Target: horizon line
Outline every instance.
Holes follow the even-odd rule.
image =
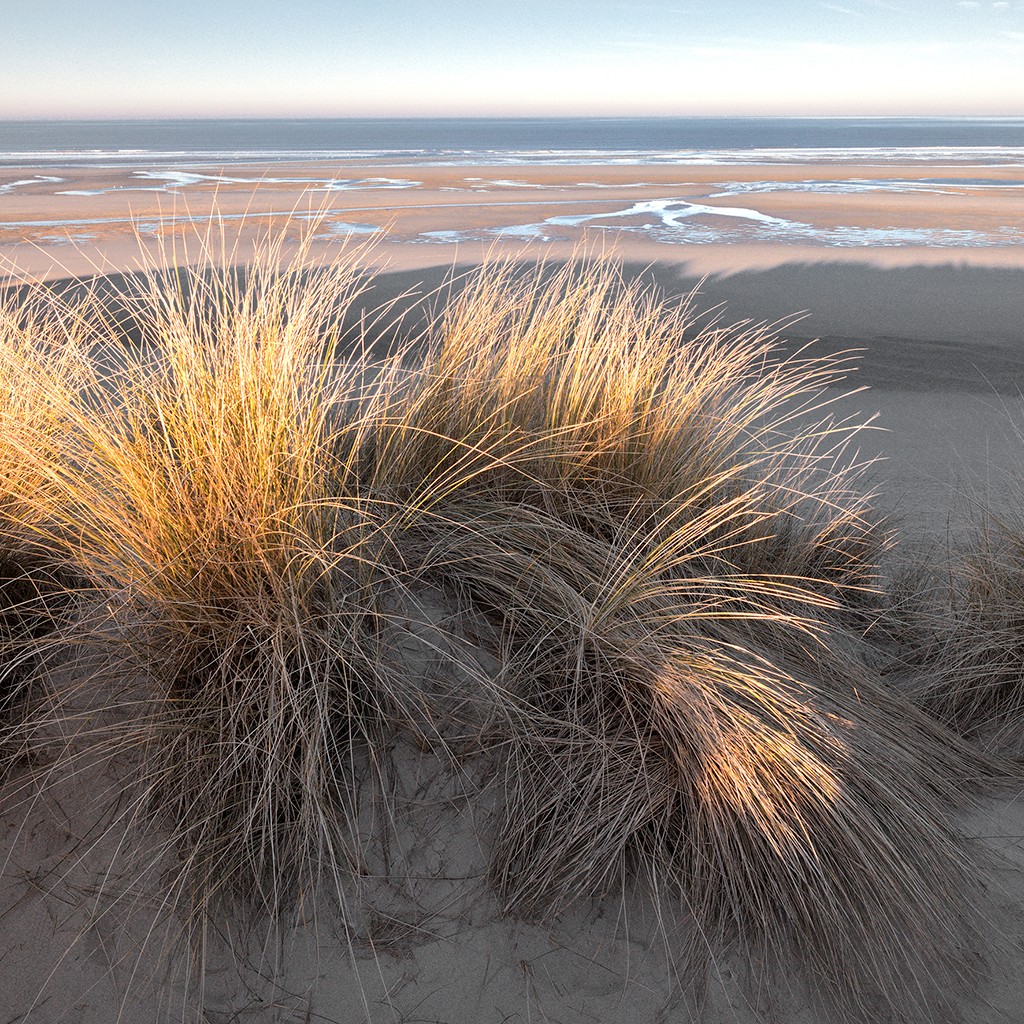
[[[240,120],[263,121],[419,121],[445,120],[462,121],[613,120],[619,121],[640,120],[732,119],[785,120],[901,120],[910,118],[932,120],[996,120],[1005,121],[1024,120],[1023,112],[1014,114],[996,113],[943,114],[912,112],[883,114],[871,113],[814,114],[776,113],[598,114],[593,113],[579,114],[367,114],[167,114],[108,115],[104,114],[67,116],[51,115],[22,116],[0,115],[0,123],[56,122],[209,121],[231,121]]]

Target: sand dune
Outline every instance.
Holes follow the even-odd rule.
[[[91,539],[85,524],[108,508],[103,492],[49,536],[55,547],[82,561],[90,542],[103,568],[88,585],[71,620],[72,635],[89,642],[54,648],[40,690],[50,699],[36,708],[33,727],[8,746],[0,792],[0,1008],[7,1018],[34,1021],[690,1021],[709,1024],[823,1023],[837,1018],[831,954],[805,938],[816,934],[813,906],[808,919],[793,923],[797,954],[782,963],[766,964],[750,954],[757,936],[721,940],[698,933],[703,922],[716,920],[713,902],[688,907],[664,880],[617,860],[609,878],[587,861],[595,848],[584,846],[566,877],[603,882],[561,912],[537,920],[508,904],[525,890],[545,895],[530,873],[516,881],[517,857],[534,856],[533,865],[560,863],[551,849],[531,849],[528,835],[496,883],[495,849],[510,841],[503,748],[469,744],[470,753],[453,762],[435,732],[436,723],[415,699],[401,705],[405,726],[377,750],[391,768],[356,780],[355,857],[341,871],[345,883],[303,886],[276,921],[251,910],[199,918],[191,954],[180,942],[184,891],[168,889],[168,880],[188,879],[188,798],[174,787],[199,784],[204,800],[223,796],[173,762],[158,762],[166,815],[144,813],[139,793],[148,760],[167,738],[188,729],[190,706],[152,711],[161,669],[178,651],[131,641],[136,622],[116,613],[128,588],[117,572],[117,559],[147,532],[130,524],[111,542]],[[809,339],[822,358],[856,349],[856,372],[828,375],[820,399],[838,416],[881,428],[859,432],[844,459],[876,460],[843,501],[866,501],[899,532],[894,558],[970,535],[969,521],[957,518],[963,506],[1016,502],[1024,452],[1024,258],[1019,247],[832,248],[823,244],[740,241],[674,246],[636,232],[602,233],[609,251],[626,261],[625,277],[656,286],[664,297],[697,293],[698,309],[722,308],[722,324],[785,321],[778,355],[802,352]],[[177,176],[141,179],[126,170],[45,168],[4,170],[0,255],[19,270],[6,275],[7,295],[18,294],[19,280],[46,278],[58,294],[73,294],[77,274],[130,271],[156,258],[156,241],[184,230],[164,222],[153,235],[131,236],[129,217],[150,225],[170,200],[185,203],[200,220],[214,200],[228,214],[247,214],[239,249],[226,261],[245,263],[255,243],[251,213],[285,212],[307,199],[306,188],[348,183],[330,192],[330,212],[342,224],[387,225],[387,234],[366,258],[370,288],[345,309],[345,324],[354,330],[385,302],[397,327],[368,326],[378,352],[414,342],[432,321],[419,302],[436,311],[461,293],[481,254],[518,255],[528,262],[540,252],[519,238],[487,234],[491,229],[628,208],[682,194],[819,227],[995,230],[1012,221],[1021,194],[1012,169],[986,169],[1007,179],[966,214],[959,187],[944,180],[977,172],[922,166],[884,168],[886,179],[945,179],[892,201],[893,191],[780,190],[766,198],[761,167],[277,167],[254,195],[252,180],[268,168],[192,169]],[[808,721],[844,722],[830,738],[846,737],[858,756],[840,763],[851,804],[871,826],[891,815],[891,834],[909,842],[916,828],[933,827],[965,860],[942,861],[951,878],[968,863],[972,875],[949,895],[951,935],[907,937],[903,977],[920,983],[905,1005],[855,977],[840,1006],[851,1020],[888,1022],[900,1008],[911,1020],[1016,1021],[1022,995],[1019,968],[1024,939],[1024,809],[1019,800],[1016,762],[1000,760],[999,769],[937,724],[950,745],[935,747],[928,725],[898,694],[889,705],[875,660],[888,651],[849,607],[800,613],[826,619],[839,654],[817,660],[799,627],[758,622],[745,635],[720,624],[721,636],[778,659],[768,679],[786,681],[772,699],[790,700],[806,683],[816,695],[791,731],[794,744]],[[444,559],[445,534],[420,542],[442,565],[464,565],[459,573],[416,580],[391,598],[384,646],[394,658],[401,694],[428,693],[439,707],[458,708],[460,729],[487,734],[473,714],[480,692],[527,663],[542,680],[546,657],[557,657],[558,628],[541,639],[516,633],[531,612],[529,602],[494,626],[494,599],[481,596],[479,573],[495,559],[488,547]],[[679,772],[720,801],[727,813],[705,834],[755,869],[772,864],[762,820],[789,822],[770,794],[747,815],[728,816],[745,791],[731,789],[710,769],[702,775],[692,765],[728,763],[729,746],[696,744]],[[653,659],[658,629],[628,642],[644,648],[639,655],[611,628],[588,625],[600,647],[598,675],[624,673],[646,694],[669,684],[640,670]],[[150,481],[157,494],[163,470],[187,462],[167,410],[176,391],[160,392],[162,419],[142,413],[120,433],[111,414],[111,437],[125,444],[148,431],[162,443],[140,447],[137,458],[156,457]],[[876,948],[867,940],[850,951],[855,966],[884,973],[901,953],[879,897],[887,880],[864,879],[864,905],[879,916]],[[738,907],[753,890],[762,902],[750,914],[751,930],[782,907],[804,907],[787,887],[794,877],[819,880],[811,854],[805,876],[781,871],[757,890],[738,884],[728,895]],[[153,591],[205,579],[204,544],[220,544],[216,530],[197,531],[195,545],[152,573]],[[244,739],[253,739],[251,757],[291,773],[294,766],[272,732],[242,717],[232,722]],[[534,820],[576,820],[540,774],[516,797],[522,810],[540,793]],[[939,822],[910,822],[911,812],[892,793],[922,778],[921,807],[952,806]],[[910,943],[932,939],[964,977],[929,976]],[[544,578],[528,575],[558,548],[529,548],[530,532],[515,567],[535,596]],[[554,271],[586,233],[580,225],[554,224],[566,237],[543,245]],[[775,181],[837,178],[837,167],[772,167]],[[907,717],[906,749],[895,755],[885,715]],[[979,776],[1004,773],[1000,785],[947,778],[945,760]],[[502,536],[516,518],[490,518],[478,506],[481,536]],[[918,879],[924,907],[943,919],[932,876]],[[286,855],[277,838],[226,863]],[[752,698],[721,713],[775,720]],[[849,903],[850,933],[860,940],[874,925]],[[590,818],[605,825],[606,803],[580,788]],[[457,244],[412,241],[429,230],[461,233]],[[197,748],[215,765],[220,745],[197,728]],[[870,788],[872,751],[878,773],[888,772],[873,801],[858,786]],[[70,461],[86,479],[93,472],[86,445]],[[627,749],[621,756],[629,771],[648,770],[648,760]],[[844,167],[842,180],[881,176],[878,168]],[[203,641],[205,626],[177,633],[183,648]],[[67,514],[60,500],[41,487],[53,521]],[[896,922],[908,896],[901,877],[894,880]],[[406,485],[415,488],[427,457],[407,469]],[[542,752],[563,738],[548,736],[533,753],[553,776]],[[337,251],[337,240],[313,242],[313,255]],[[468,366],[480,340],[461,334]],[[556,724],[580,709],[572,702],[554,710]],[[720,197],[723,179],[752,186]],[[231,601],[204,604],[202,614],[216,617]],[[180,198],[125,187],[181,189]],[[90,236],[64,246],[58,236],[80,231]],[[776,580],[774,598],[790,600],[788,584]],[[101,621],[102,628],[75,634],[78,622]],[[765,755],[759,763],[770,780],[777,760]],[[274,796],[284,819],[291,813],[289,797]],[[704,862],[691,870],[698,877],[718,877]],[[688,625],[674,641],[684,647],[695,635]],[[838,515],[836,530],[865,528]],[[629,477],[631,461],[616,468],[620,484]],[[840,878],[837,899],[857,890]],[[767,539],[755,530],[749,539],[754,551]],[[710,659],[722,653],[713,643],[700,650]],[[808,665],[828,668],[808,683]],[[143,738],[124,741],[126,722]],[[790,574],[770,559],[766,573]],[[490,409],[476,410],[478,424],[487,424]],[[586,518],[575,506],[562,519]],[[189,494],[186,473],[175,492]],[[782,638],[776,652],[763,636]],[[197,523],[209,506],[197,500]],[[933,765],[919,750],[937,750]],[[729,336],[742,336],[744,327],[731,326]]]

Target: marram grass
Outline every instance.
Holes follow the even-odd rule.
[[[974,743],[1004,753],[1018,762],[1024,758],[1024,523],[1020,511],[1024,504],[1024,480],[1018,480],[1003,508],[973,500],[961,514],[962,535],[944,551],[934,549],[907,561],[893,591],[893,618],[902,640],[895,665],[909,697],[929,714]]]
[[[877,558],[889,543],[846,460],[852,427],[828,418],[828,391],[843,386],[849,360],[784,350],[765,326],[727,326],[625,284],[610,265],[586,261],[544,278],[500,267],[482,270],[417,341],[378,361],[342,328],[364,282],[352,260],[319,266],[270,246],[243,274],[219,271],[213,258],[188,271],[155,273],[129,302],[137,335],[131,343],[94,292],[64,305],[59,339],[15,309],[2,354],[8,397],[3,455],[22,475],[4,506],[6,538],[24,537],[45,563],[82,580],[80,616],[65,618],[66,641],[100,650],[113,669],[87,678],[93,709],[106,693],[116,721],[71,731],[136,773],[128,814],[161,830],[173,860],[167,900],[199,927],[227,901],[278,911],[327,877],[341,891],[364,862],[367,806],[387,825],[389,750],[404,735],[450,759],[489,759],[503,808],[491,842],[491,881],[508,913],[543,918],[637,878],[653,889],[665,913],[691,919],[694,944],[716,955],[733,946],[770,971],[795,958],[810,984],[856,1018],[887,1020],[941,1013],[972,974],[974,863],[948,817],[987,770],[954,736],[881,683],[864,634],[880,606]],[[499,669],[467,678],[458,700],[436,693],[404,660],[396,630],[418,587],[434,586],[471,619]],[[72,715],[73,696],[54,694],[50,713]]]
[[[199,919],[218,898],[243,896],[273,910],[324,867],[348,870],[359,861],[354,776],[380,765],[374,746],[403,719],[421,721],[381,645],[382,611],[396,586],[389,563],[387,519],[368,498],[342,453],[360,445],[360,419],[335,422],[360,374],[333,366],[343,314],[360,287],[354,266],[296,267],[282,274],[278,252],[270,252],[244,275],[213,272],[209,266],[152,276],[147,294],[130,297],[139,338],[127,346],[102,309],[92,304],[90,346],[80,345],[77,387],[40,364],[24,375],[41,402],[59,411],[60,450],[53,453],[38,433],[27,433],[19,454],[44,483],[25,496],[24,526],[53,561],[84,579],[94,618],[92,645],[124,645],[111,659],[121,673],[144,678],[104,741],[139,765],[138,810],[151,810],[170,831],[178,854],[175,900]]]
[[[487,453],[415,529],[425,567],[459,601],[468,601],[489,615],[507,703],[502,764],[505,810],[493,851],[492,878],[508,910],[543,918],[638,873],[693,919],[697,945],[738,946],[762,966],[782,966],[794,957],[839,1003],[885,1020],[934,1012],[967,978],[973,862],[946,816],[978,779],[979,765],[964,747],[881,683],[863,633],[879,604],[877,559],[887,543],[852,473],[835,468],[850,432],[824,415],[825,387],[840,385],[847,364],[807,353],[783,356],[770,330],[694,325],[689,309],[671,311],[594,269],[568,270],[538,295],[533,281],[485,278],[451,310],[410,398],[418,423],[445,424],[403,439],[403,457],[415,465],[448,466],[478,452]]]

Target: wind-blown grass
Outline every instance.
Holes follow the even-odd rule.
[[[45,287],[37,286],[0,300],[0,732],[4,729],[16,706],[23,702],[25,686],[38,662],[41,640],[53,629],[55,617],[66,603],[68,580],[36,542],[34,500],[46,482],[46,465],[58,461],[61,438],[61,407],[77,383],[75,358],[83,334],[82,318],[64,307]],[[33,386],[39,378],[54,381],[54,401],[45,401]]]
[[[207,267],[155,274],[130,304],[138,338],[131,346],[94,295],[71,320],[89,327],[66,342],[74,373],[40,358],[38,331],[19,370],[54,427],[27,424],[12,434],[15,455],[40,482],[20,495],[12,521],[51,562],[84,579],[93,612],[69,625],[69,635],[108,650],[125,679],[87,682],[108,692],[118,720],[93,740],[138,773],[131,813],[167,828],[176,857],[170,899],[200,923],[228,898],[275,911],[327,875],[340,887],[361,867],[367,832],[363,793],[386,820],[389,745],[399,731],[454,757],[477,730],[477,752],[491,758],[504,806],[493,841],[491,879],[507,912],[544,918],[638,876],[692,919],[694,944],[715,953],[734,945],[771,971],[794,954],[812,984],[864,1017],[926,1016],[971,976],[973,863],[947,816],[986,772],[982,760],[879,680],[863,633],[879,609],[877,559],[889,542],[847,463],[852,427],[828,419],[827,390],[841,387],[850,361],[785,350],[764,325],[727,326],[626,285],[608,265],[575,264],[549,278],[486,270],[437,318],[423,341],[376,362],[341,330],[362,281],[351,262],[315,267],[272,246],[242,275]],[[421,584],[440,587],[453,610],[484,620],[475,639],[498,659],[497,678],[470,677],[456,696],[431,692],[403,660],[395,629]]]
[[[485,277],[447,313],[434,354],[409,392],[410,424],[378,458],[401,480],[441,479],[431,513],[415,530],[426,571],[492,618],[505,695],[502,776],[506,806],[495,844],[492,877],[510,910],[544,918],[639,871],[692,915],[697,945],[738,943],[757,963],[779,965],[792,955],[844,1005],[883,1005],[881,1019],[932,1012],[971,972],[962,952],[970,938],[972,862],[946,817],[983,770],[953,738],[882,685],[861,636],[878,602],[876,560],[887,543],[851,473],[835,468],[849,431],[823,416],[824,387],[839,385],[848,364],[805,352],[784,356],[766,328],[702,326],[685,306],[672,312],[603,271],[567,271],[540,291],[534,281]]]
[[[107,753],[138,761],[137,813],[149,808],[171,833],[176,853],[176,900],[199,921],[223,895],[273,910],[320,871],[347,870],[360,859],[354,802],[359,773],[383,769],[380,739],[402,721],[424,719],[406,700],[382,643],[383,610],[393,598],[384,525],[339,453],[361,429],[359,419],[335,422],[361,375],[335,373],[343,315],[361,287],[354,261],[317,268],[304,265],[301,252],[284,271],[281,251],[272,246],[243,275],[204,266],[152,275],[143,295],[126,296],[139,337],[128,346],[101,304],[89,301],[90,351],[78,347],[81,380],[74,390],[43,366],[31,383],[41,400],[60,410],[60,451],[52,453],[32,434],[20,450],[46,484],[28,495],[26,521],[41,548],[85,580],[93,608],[91,642],[101,644],[126,680],[96,682],[112,694],[121,690],[115,728],[90,730]]]
[[[967,527],[944,551],[932,550],[927,556],[905,560],[893,594],[893,618],[901,642],[895,668],[903,670],[908,695],[932,716],[971,741],[1002,752],[1018,760],[1024,756],[1024,524],[1019,511],[1024,499],[1024,486],[1020,487],[1002,510],[976,500],[963,512]]]

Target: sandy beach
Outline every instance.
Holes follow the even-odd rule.
[[[394,269],[477,261],[489,254],[543,253],[555,257],[570,256],[584,238],[630,261],[672,261],[699,275],[819,259],[841,262],[871,260],[887,266],[941,263],[1024,267],[1023,182],[1017,167],[909,165],[768,165],[764,166],[562,165],[469,166],[371,165],[361,162],[347,165],[283,164],[133,168],[27,166],[0,169],[0,262],[41,277],[125,269],[140,259],[133,223],[146,243],[189,233],[189,220],[203,221],[215,208],[221,218],[244,220],[242,239],[291,219],[293,232],[302,229],[305,216],[319,216],[316,232],[326,253],[340,239],[373,238],[378,244],[376,259]]]
[[[0,281],[8,290],[31,278],[51,281],[147,269],[159,249],[175,252],[214,211],[239,231],[227,262],[244,262],[260,232],[285,226],[297,238],[315,224],[314,255],[370,241],[365,265],[377,275],[358,307],[368,313],[390,299],[413,303],[487,258],[567,260],[585,248],[622,260],[628,277],[648,280],[666,296],[696,295],[697,308],[720,309],[722,320],[776,323],[794,351],[814,339],[816,352],[856,351],[857,370],[827,393],[839,414],[873,422],[857,439],[857,459],[870,464],[863,483],[910,549],[944,543],[957,532],[965,494],[997,506],[1012,497],[1024,471],[1024,174],[1020,167],[917,164],[724,166],[602,165],[431,166],[354,161],[344,166],[321,163],[137,168],[47,165],[0,168]],[[643,880],[631,879],[609,898],[586,900],[546,925],[508,918],[487,885],[483,843],[494,809],[468,811],[459,789],[477,780],[447,778],[432,754],[408,749],[395,783],[403,835],[419,837],[389,865],[369,865],[363,881],[376,911],[346,919],[331,901],[302,903],[286,922],[211,925],[202,969],[169,943],[175,928],[158,886],[162,865],[141,852],[137,877],[104,877],[132,815],[109,796],[120,784],[117,764],[94,763],[26,798],[24,765],[10,773],[0,813],[0,1022],[99,1024],[166,1021],[477,1022],[825,1024],[827,1012],[796,966],[783,985],[753,1002],[745,963],[727,955],[693,975],[674,958],[675,937],[689,922],[671,919]],[[1020,1018],[1024,940],[1024,801],[1001,794],[978,799],[957,823],[988,872],[980,881],[988,929],[978,946],[978,989],[955,1007],[964,1024],[1007,1024]],[[433,634],[429,611],[408,629],[424,648],[413,662],[428,672]]]

